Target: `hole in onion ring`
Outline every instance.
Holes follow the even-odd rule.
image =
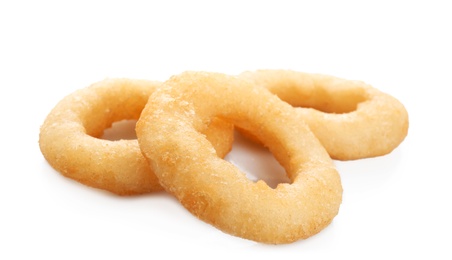
[[[270,188],[276,188],[279,183],[291,183],[291,180],[287,176],[285,169],[278,162],[270,151],[260,144],[255,143],[236,131],[234,132],[234,140],[231,152],[224,159],[233,164],[246,174],[247,178],[254,182],[261,180],[265,182]]]
[[[347,93],[334,96],[335,97],[325,94],[319,94],[320,98],[321,99],[313,98],[311,100],[302,98],[292,97],[286,102],[295,107],[299,107],[310,108],[326,113],[340,114],[349,113],[357,110],[358,104],[367,100],[363,93],[360,93],[360,91],[356,91],[359,93]]]
[[[137,139],[135,128],[137,120],[122,120],[120,121],[114,122],[110,128],[105,129],[103,134],[100,139],[103,139],[112,141],[123,140],[130,140]]]

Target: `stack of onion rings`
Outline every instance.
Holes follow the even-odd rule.
[[[342,184],[332,159],[349,160],[379,156],[389,153],[403,141],[408,132],[408,114],[403,105],[395,98],[360,81],[352,81],[325,75],[283,70],[259,70],[234,76],[209,72],[184,72],[163,82],[127,79],[106,79],[66,96],[50,112],[40,129],[39,144],[42,153],[51,166],[63,175],[89,186],[109,191],[123,196],[165,190],[172,194],[195,216],[229,234],[258,242],[274,244],[289,243],[312,236],[326,227],[338,213],[342,200]],[[232,147],[234,127],[268,148],[286,171],[291,183],[281,183],[275,188],[271,188],[263,181],[252,182],[236,167],[222,158],[228,154]],[[106,128],[121,120],[137,120],[136,129],[137,139],[109,141],[100,138]]]

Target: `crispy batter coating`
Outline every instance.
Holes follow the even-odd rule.
[[[137,123],[136,132],[140,147],[152,167],[162,186],[171,193],[195,216],[228,234],[259,242],[273,244],[289,243],[312,236],[326,227],[338,213],[342,198],[342,187],[340,177],[330,157],[324,148],[302,120],[293,120],[296,114],[291,106],[281,100],[264,88],[253,85],[234,76],[208,72],[185,72],[171,78],[152,94]],[[271,188],[263,181],[254,182],[248,179],[244,173],[227,161],[220,158],[202,133],[214,117],[219,117],[252,133],[266,146],[285,169],[292,183],[281,183],[275,189]]]
[[[403,104],[394,97],[379,90],[361,81],[347,80],[327,75],[306,73],[288,70],[260,70],[243,72],[239,77],[252,81],[255,85],[265,87],[280,98],[294,107],[298,114],[299,121],[304,119],[333,159],[344,160],[352,160],[380,156],[392,152],[407,136],[409,123],[408,114]],[[257,141],[250,133],[242,130],[245,135]]]
[[[155,81],[114,78],[97,82],[88,87],[78,90],[62,99],[49,113],[40,129],[39,144],[42,154],[52,167],[65,176],[89,186],[109,191],[119,195],[133,195],[163,190],[154,174],[142,154],[136,139],[111,141],[100,138],[105,130],[115,122],[128,119],[137,121],[149,97],[162,83]],[[219,158],[224,156],[231,150],[233,139],[233,125],[220,120],[215,119],[204,132],[217,150]]]

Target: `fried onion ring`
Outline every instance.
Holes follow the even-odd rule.
[[[109,191],[119,195],[133,195],[163,190],[140,150],[137,139],[129,140],[105,140],[100,138],[106,128],[110,127],[112,123],[123,120],[137,120],[149,97],[161,84],[161,82],[144,80],[118,79],[107,79],[97,82],[86,88],[78,90],[62,99],[51,111],[47,116],[40,129],[39,144],[42,154],[51,166],[63,175],[89,186]],[[231,150],[233,139],[233,125],[215,118],[204,132],[212,143],[221,158]]]
[[[395,98],[361,81],[347,80],[327,75],[306,73],[288,70],[260,70],[243,72],[240,77],[252,81],[255,85],[265,87],[284,101],[295,107],[299,115],[299,121],[304,119],[333,159],[344,160],[352,160],[380,156],[392,152],[406,138],[408,131],[408,114],[403,104]],[[251,135],[242,129],[242,133],[255,140]]]
[[[165,190],[172,194],[195,216],[228,234],[263,243],[276,244],[288,243],[309,237],[319,232],[329,224],[338,213],[342,198],[342,187],[340,177],[331,159],[325,149],[303,121],[294,119],[294,111],[292,107],[281,100],[264,88],[255,86],[234,76],[208,72],[192,72],[188,71],[172,77],[160,88],[152,94],[136,125],[137,138],[144,155],[146,157]],[[212,146],[202,134],[215,116],[221,118],[253,133],[266,146],[285,169],[291,183],[280,183],[274,190],[261,180],[254,182],[249,180],[243,172],[226,160],[219,158]]]

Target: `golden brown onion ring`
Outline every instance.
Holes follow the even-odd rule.
[[[150,163],[162,186],[171,193],[195,216],[229,234],[260,242],[274,244],[288,243],[311,236],[319,232],[329,224],[338,213],[342,198],[342,187],[339,174],[325,149],[303,121],[294,119],[295,112],[291,106],[281,100],[264,88],[255,86],[236,77],[218,73],[200,72],[186,72],[172,77],[160,88],[152,94],[137,123],[136,131],[141,150]],[[291,183],[281,183],[274,190],[262,181],[252,182],[236,167],[227,161],[220,158],[202,133],[216,116],[245,129],[256,135],[273,154],[286,171]]]
[[[344,160],[351,160],[385,155],[393,151],[407,136],[409,123],[408,114],[403,104],[395,98],[361,81],[347,80],[327,75],[306,73],[288,70],[260,70],[243,72],[240,77],[251,81],[257,86],[264,87],[284,101],[293,106],[299,115],[297,120],[304,120],[321,142],[333,159]],[[242,130],[244,134],[256,141],[250,134]]]
[[[142,154],[136,139],[111,141],[100,138],[106,128],[110,127],[112,123],[123,120],[137,120],[149,97],[162,83],[154,81],[125,79],[106,79],[90,86],[76,91],[62,99],[49,113],[40,129],[39,144],[41,151],[45,158],[52,167],[65,176],[89,186],[109,191],[121,195],[131,195],[163,190]],[[204,132],[212,143],[221,158],[231,150],[233,139],[233,125],[220,120],[215,119]]]

